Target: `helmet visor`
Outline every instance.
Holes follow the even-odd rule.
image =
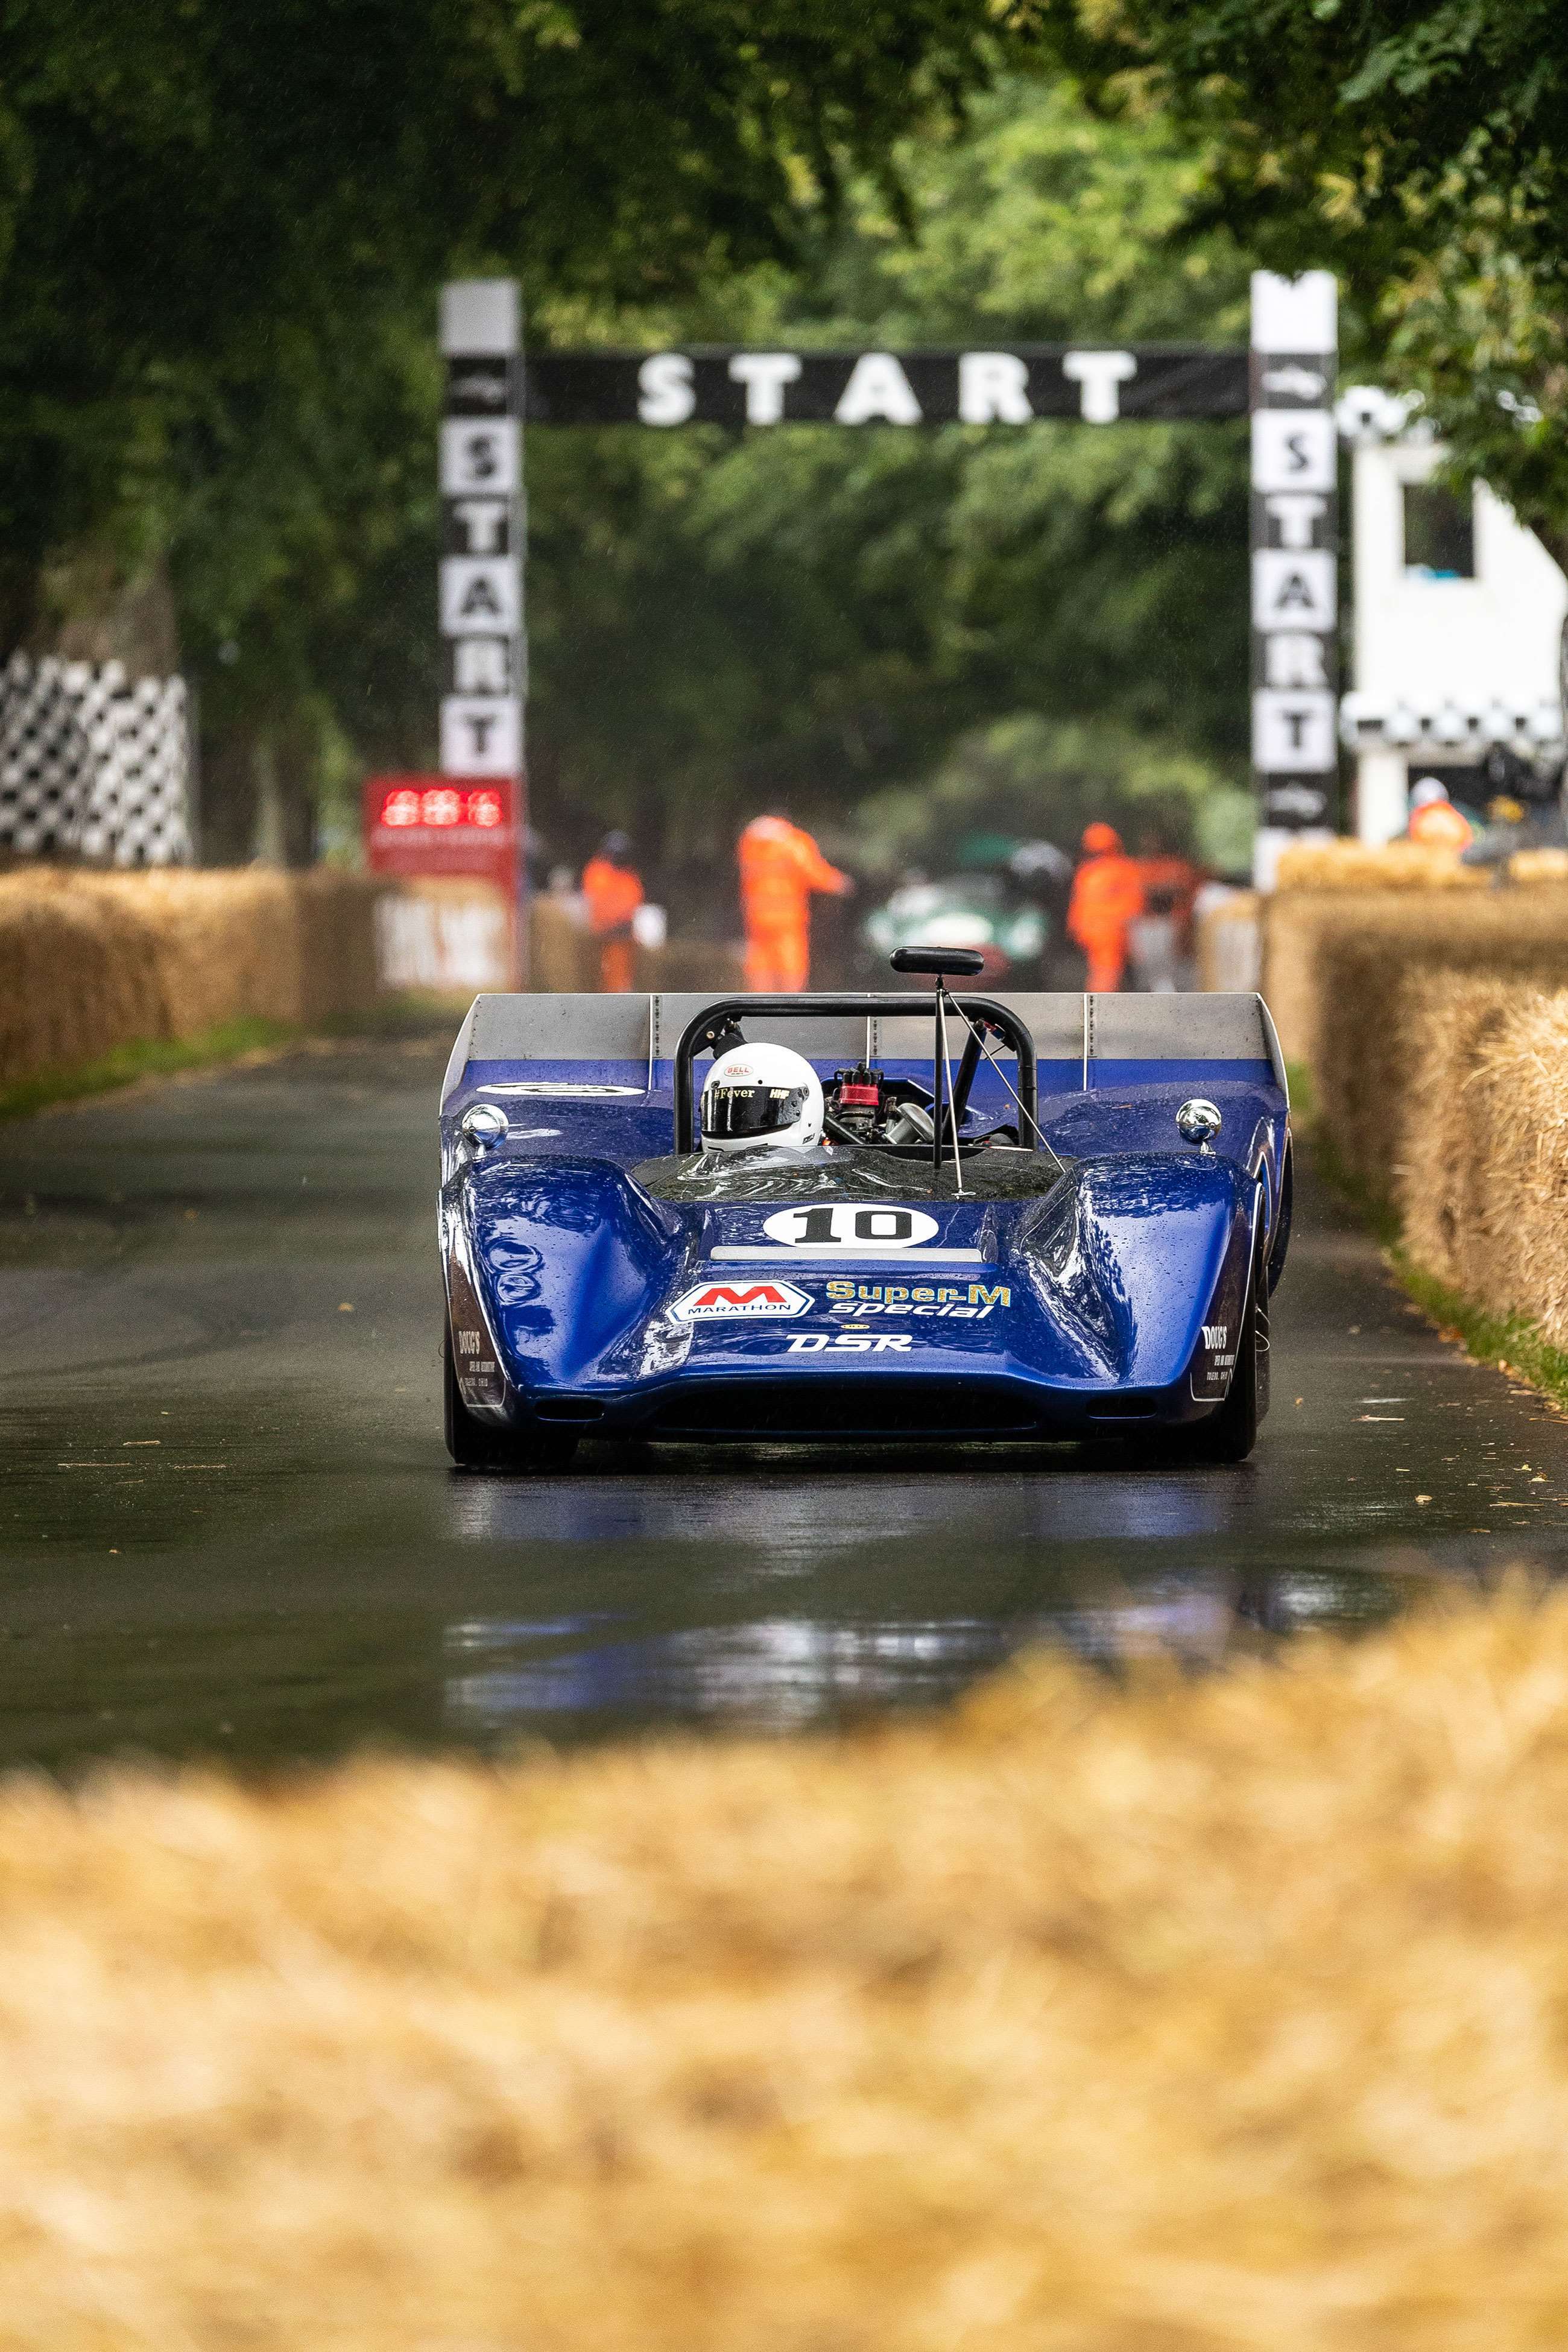
[[[805,1087],[786,1087],[756,1083],[731,1085],[709,1083],[701,1097],[701,1126],[703,1136],[728,1140],[776,1134],[793,1127],[800,1118],[808,1097]]]

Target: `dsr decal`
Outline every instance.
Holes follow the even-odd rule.
[[[911,1334],[893,1333],[857,1336],[842,1333],[831,1337],[827,1334],[804,1333],[791,1336],[786,1342],[786,1353],[854,1352],[906,1352],[911,1346]]]

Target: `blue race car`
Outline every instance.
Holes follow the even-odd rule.
[[[1232,1463],[1247,1457],[1268,1401],[1268,1299],[1283,1268],[1290,1224],[1291,1155],[1285,1070],[1268,1010],[1256,994],[979,996],[949,987],[974,966],[960,949],[900,950],[898,968],[933,979],[932,994],[481,996],[463,1022],[442,1089],[439,1226],[447,1293],[446,1429],[453,1461],[476,1470],[561,1468],[583,1435],[694,1441],[855,1438],[1160,1440],[1164,1452]]]

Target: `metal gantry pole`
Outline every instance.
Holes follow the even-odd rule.
[[[1251,280],[1251,509],[1252,749],[1258,820],[1254,879],[1270,888],[1279,851],[1291,838],[1329,836],[1335,827],[1338,757],[1337,593],[1338,452],[1333,408],[1337,372],[1337,286],[1331,273],[1313,270],[1293,279],[1257,271]]]
[[[522,457],[522,349],[520,289],[515,278],[451,280],[441,290],[440,344],[447,373],[439,474],[444,524],[438,600],[447,667],[440,712],[440,767],[446,776],[510,780],[517,845],[514,925],[518,982],[525,982],[528,968],[527,800],[523,718],[527,688],[527,651],[523,589],[526,528]]]

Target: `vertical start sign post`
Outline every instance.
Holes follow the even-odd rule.
[[[438,610],[447,661],[439,733],[441,772],[458,783],[503,780],[516,853],[512,878],[517,985],[524,984],[528,966],[527,823],[523,724],[527,674],[522,562],[526,530],[522,468],[521,289],[514,278],[452,280],[441,290],[440,346],[446,363],[446,402],[440,438],[439,478],[444,520]]]
[[[1291,838],[1330,838],[1335,827],[1338,768],[1337,638],[1338,452],[1334,406],[1337,367],[1337,287],[1331,273],[1314,270],[1293,279],[1258,271],[1251,278],[1251,424],[1252,755],[1258,804],[1255,875],[1260,887],[1271,887],[1279,851]]]

